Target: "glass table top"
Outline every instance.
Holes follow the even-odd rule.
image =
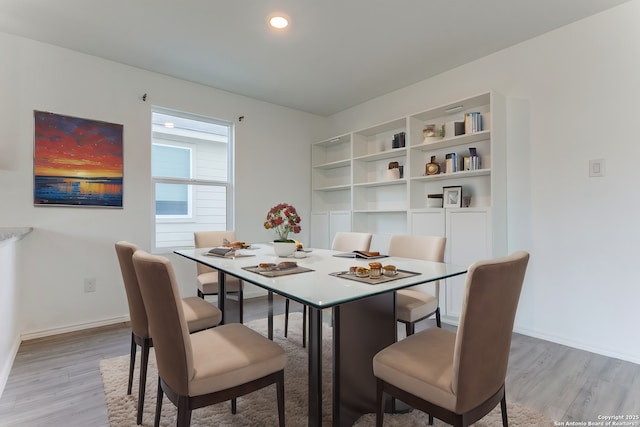
[[[179,255],[219,270],[265,289],[319,309],[326,308],[375,295],[467,273],[467,267],[450,264],[396,257],[390,257],[374,260],[335,257],[336,251],[317,249],[312,249],[305,258],[284,258],[276,256],[271,244],[252,244],[250,249],[244,249],[237,252],[241,256],[224,258],[206,255],[210,248],[183,249],[174,251]],[[351,266],[368,267],[368,262],[378,261],[385,265],[391,264],[402,270],[415,272],[420,274],[376,284],[369,284],[334,276],[330,274],[348,271]],[[284,261],[295,261],[297,265],[311,269],[312,271],[274,277],[268,277],[242,268],[255,266],[261,263],[272,263],[277,264]]]

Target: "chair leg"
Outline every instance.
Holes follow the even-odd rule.
[[[242,288],[239,292],[239,305],[240,323],[242,324],[244,323],[243,316],[243,292]]]
[[[430,414],[428,414],[428,425],[433,425],[434,417]]]
[[[436,321],[437,327],[441,328],[441,320],[440,309],[441,308],[437,307],[436,312]]]
[[[506,397],[506,393],[505,393],[502,398],[501,403],[501,407],[502,419],[503,427],[508,427],[508,418],[507,414]]]
[[[142,424],[143,411],[145,395],[146,384],[147,370],[150,348],[150,342],[148,338],[143,341],[141,353],[140,375],[139,386],[138,400],[137,411],[137,423],[138,425]]]
[[[276,381],[277,395],[277,400],[279,423],[279,427],[285,427],[285,406],[284,383],[284,372],[282,371],[278,377],[278,380]]]
[[[130,363],[129,370],[128,386],[127,391],[127,395],[130,395],[132,392],[133,377],[135,365],[135,360],[137,349],[137,344],[136,344],[133,332],[132,331],[131,338]]]
[[[176,423],[177,427],[189,427],[190,425],[191,415],[192,411],[189,407],[189,396],[179,396],[178,398],[177,419]]]
[[[284,333],[284,337],[287,337],[288,329],[289,309],[290,304],[290,300],[287,298],[285,302],[285,320]]]
[[[307,325],[307,306],[303,304],[303,325],[302,336],[303,348],[306,348]]]
[[[376,379],[376,427],[382,427],[383,425],[384,410],[383,391],[383,383],[381,379]]]
[[[415,333],[415,327],[414,323],[408,322],[405,324],[406,328],[406,335],[407,337]]]
[[[201,290],[199,288],[197,291],[197,296],[203,299],[205,299],[205,297]]]
[[[161,384],[161,380],[159,376],[158,379],[157,397],[156,402],[156,409],[154,423],[154,427],[159,427],[160,423],[161,414],[163,398],[164,393],[163,392]]]
[[[233,398],[231,401],[231,411],[234,416],[237,412],[237,398]]]

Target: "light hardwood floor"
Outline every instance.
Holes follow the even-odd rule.
[[[101,359],[129,354],[130,330],[125,323],[92,330],[55,336],[25,342],[21,346],[0,401],[0,426],[76,426],[80,427],[109,426],[99,365]],[[544,414],[558,422],[596,422],[601,415],[640,415],[640,365],[622,361],[516,334],[513,341],[506,387],[508,400],[515,401]],[[245,322],[266,317],[266,299],[259,298],[245,301]],[[275,298],[275,315],[283,312],[283,299]],[[417,324],[417,329],[434,326],[435,322],[428,321]],[[292,311],[301,308],[292,302]]]

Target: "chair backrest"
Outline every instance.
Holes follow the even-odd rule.
[[[157,365],[160,377],[176,392],[183,395],[189,395],[189,379],[193,378],[194,374],[192,351],[187,324],[185,320],[179,290],[171,262],[165,257],[153,255],[139,249],[133,256],[133,261],[141,292],[146,308],[156,356]]]
[[[388,250],[388,255],[402,257],[418,259],[439,262],[443,262],[446,243],[446,238],[441,236],[396,235],[392,235],[389,241]]]
[[[334,237],[332,244],[332,250],[345,252],[360,251],[369,251],[372,237],[372,233],[350,232],[337,232]]]
[[[130,316],[130,321],[133,333],[142,338],[150,338],[147,316],[135,271],[132,258],[133,254],[139,249],[136,245],[125,241],[120,241],[115,243],[115,247],[125,288]]]
[[[200,231],[198,232],[194,232],[194,242],[196,248],[217,247],[223,244],[224,238],[231,242],[235,240],[235,232],[231,231]],[[197,273],[198,275],[209,272],[215,271],[215,270],[200,263],[196,263],[197,267]]]
[[[446,243],[446,238],[442,236],[397,235],[392,235],[389,241],[388,250],[388,255],[393,256],[418,259],[437,262],[443,262]],[[423,291],[430,289],[430,284],[414,286],[413,288]],[[435,296],[439,300],[439,281],[434,283],[435,289]]]
[[[520,251],[506,257],[493,260],[475,262],[468,270],[460,322],[455,343],[453,373],[453,389],[457,397],[457,405],[460,411],[465,411],[480,404],[498,391],[505,381],[515,316],[530,254]]]

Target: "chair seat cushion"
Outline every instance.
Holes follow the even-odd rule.
[[[434,295],[424,292],[412,289],[403,289],[396,292],[396,313],[398,320],[406,322],[416,322],[434,313],[438,307],[438,301]]]
[[[186,322],[190,333],[214,327],[220,323],[222,318],[222,313],[218,308],[201,298],[195,297],[189,297],[182,299],[183,310]]]
[[[189,380],[189,396],[196,396],[222,390],[243,384],[281,370],[286,366],[286,353],[280,346],[260,334],[241,324],[227,324],[195,333],[190,335],[193,360],[194,377]]]
[[[212,272],[203,273],[197,276],[198,283],[198,287],[203,294],[218,294],[218,274],[217,270]],[[239,292],[243,286],[242,281],[232,276],[227,275],[225,281],[226,292]]]
[[[452,384],[454,355],[454,350],[456,335],[452,332],[439,328],[430,328],[410,336],[389,346],[375,355],[373,361],[373,368],[375,376],[386,382],[426,400],[453,411],[455,404],[455,397]]]

